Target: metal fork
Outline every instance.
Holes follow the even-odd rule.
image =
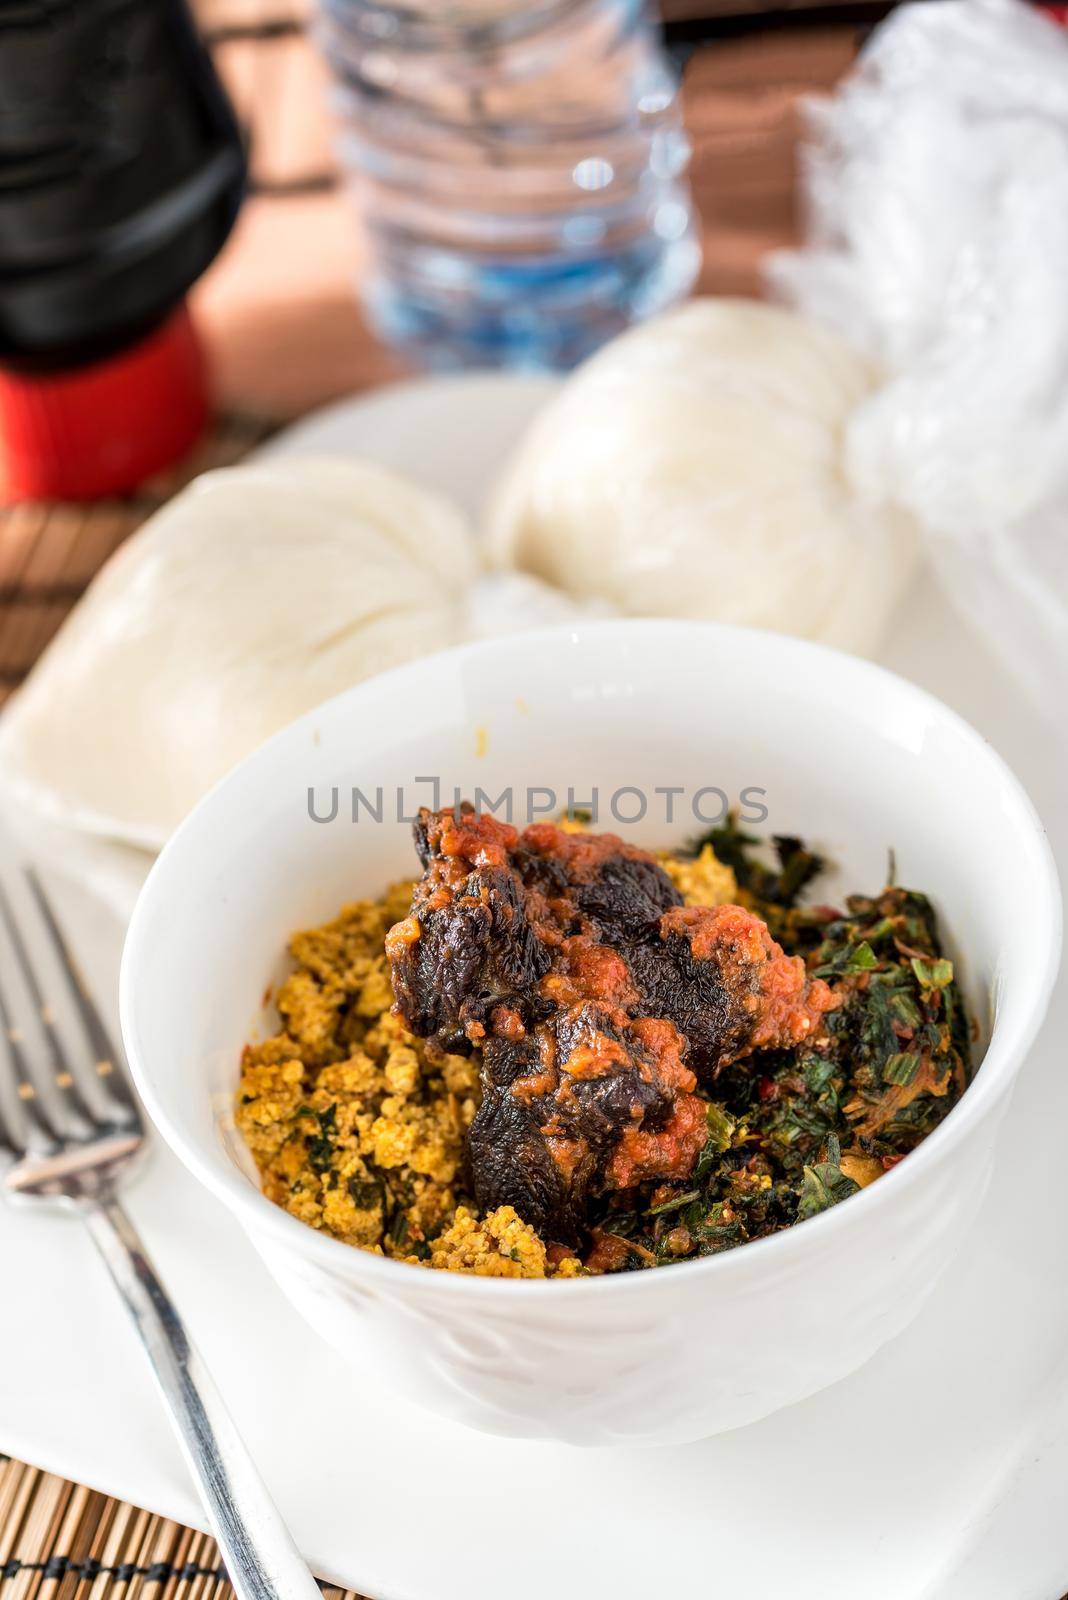
[[[48,981],[40,976],[29,951],[37,941],[23,935],[9,895],[0,883],[0,921],[14,960],[3,962],[0,995],[0,1192],[19,1202],[59,1204],[81,1215],[140,1335],[213,1528],[230,1579],[241,1600],[321,1600],[319,1587],[297,1550],[252,1461],[215,1386],[117,1196],[118,1187],[147,1142],[140,1109],[36,873],[28,868],[23,927],[37,922],[38,941],[54,953],[54,964],[69,992],[85,1047],[76,1052],[68,1048],[47,997]],[[9,974],[21,978],[22,1000],[36,1013],[35,1038],[19,1029]]]

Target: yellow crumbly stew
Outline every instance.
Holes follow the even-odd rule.
[[[532,1278],[585,1275],[577,1257],[556,1250],[551,1258],[539,1236],[508,1206],[480,1218],[462,1183],[463,1141],[479,1101],[478,1067],[472,1058],[435,1052],[391,1014],[392,994],[383,943],[388,928],[408,914],[413,886],[407,882],[393,886],[380,900],[354,902],[326,925],[296,934],[289,947],[296,966],[275,997],[284,1031],[244,1049],[235,1120],[257,1164],[265,1195],[303,1222],[350,1244],[418,1265],[480,1275]],[[734,877],[707,845],[695,860],[661,859],[688,904],[720,904],[736,897]]]

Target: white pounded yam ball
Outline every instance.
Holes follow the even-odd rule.
[[[277,483],[284,493],[293,489],[311,496],[317,508],[333,508],[348,526],[359,520],[385,537],[400,557],[409,559],[431,582],[436,592],[441,584],[449,594],[460,594],[477,574],[479,563],[471,529],[452,502],[373,462],[339,457],[281,455],[262,459],[238,469],[244,482]]]
[[[332,695],[381,670],[458,642],[464,631],[464,599],[477,568],[474,541],[463,519],[448,503],[371,464],[308,458],[283,458],[205,475],[149,520],[108,562],[0,719],[0,758],[6,778],[62,819],[140,843],[158,844],[216,780],[272,733]]]
[[[492,561],[521,568],[584,598],[599,596],[631,614],[708,618],[775,629],[864,651],[875,646],[913,565],[916,534],[901,511],[862,500],[845,475],[843,442],[849,416],[870,394],[877,376],[869,362],[835,337],[790,311],[753,301],[701,298],[627,332],[581,367],[537,416],[491,501],[488,535]]]

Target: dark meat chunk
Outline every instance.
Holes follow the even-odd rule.
[[[570,934],[596,932],[605,943],[655,937],[662,911],[682,905],[675,887],[651,857],[611,835],[571,835],[552,825],[532,825],[520,836],[514,827],[468,809],[456,815],[448,809],[435,813],[423,810],[415,826],[416,845],[425,871],[414,896],[410,917],[392,929],[387,943],[398,1010],[414,1033],[454,1050],[468,1048],[486,1035],[493,1010],[502,1003],[517,1007],[527,1024],[552,1008],[539,1004],[536,986],[552,967],[556,953]]]
[[[551,824],[534,824],[524,830],[515,853],[515,864],[525,883],[538,888],[553,903],[566,903],[575,919],[587,921],[606,944],[653,934],[664,911],[682,904],[681,896],[667,875],[651,856],[611,834],[571,833]]]
[[[515,845],[516,830],[491,818],[465,814],[454,823],[451,812],[422,813],[417,828],[417,844],[425,871],[414,896],[410,916],[391,930],[386,942],[397,1009],[413,1032],[422,1037],[433,1037],[448,1051],[465,1051],[487,1034],[489,1013],[501,1003],[530,994],[551,965],[551,952],[532,920],[539,910],[510,864],[508,852]]]
[[[724,1066],[761,1048],[795,1046],[818,1034],[824,1014],[838,1002],[827,983],[809,979],[802,959],[785,955],[759,917],[737,905],[682,907],[671,910],[661,919],[658,943],[630,949],[629,963],[644,1011],[670,1019],[689,1042],[688,1062],[700,1079],[709,1080]]]
[[[606,1187],[626,1187],[647,1177],[669,1177],[688,1171],[707,1138],[705,1103],[692,1093],[696,1081],[681,1060],[683,1042],[670,1023],[641,1020],[630,1022],[589,1001],[564,1007],[521,1039],[488,1038],[482,1053],[483,1100],[469,1133],[469,1161],[475,1197],[484,1211],[507,1203],[554,1241],[573,1243],[579,1239],[588,1195]]]
[[[655,1178],[686,1178],[708,1136],[705,1101],[695,1094],[697,1071],[710,1075],[752,1049],[806,1038],[835,999],[825,984],[808,983],[801,961],[785,957],[760,919],[739,907],[687,908],[654,858],[611,835],[575,834],[542,823],[523,832],[467,809],[421,814],[416,840],[425,869],[408,916],[386,938],[398,1012],[414,1032],[450,1049],[479,1049],[483,1101],[468,1136],[471,1184],[483,1210],[507,1203],[551,1240],[572,1243],[580,1236],[588,1197]]]

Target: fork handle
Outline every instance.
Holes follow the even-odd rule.
[[[78,1206],[141,1338],[214,1531],[231,1582],[240,1600],[322,1600],[319,1587],[298,1551],[251,1458],[210,1375],[154,1269],[130,1219],[115,1199],[107,1196],[82,1200]]]

